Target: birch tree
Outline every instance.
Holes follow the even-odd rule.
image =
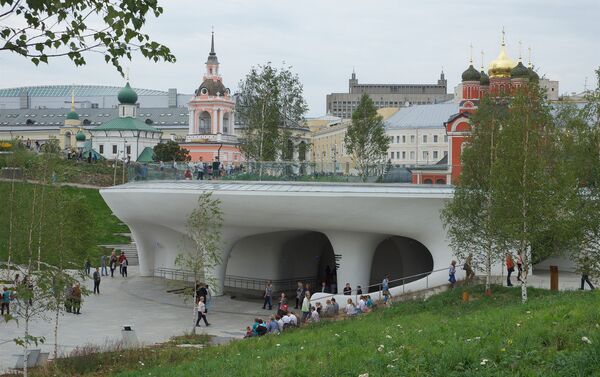
[[[458,259],[464,263],[469,255],[472,255],[473,268],[485,272],[485,286],[486,292],[490,292],[492,261],[500,259],[503,252],[496,233],[495,221],[492,217],[493,197],[492,168],[496,160],[496,151],[501,127],[507,118],[507,98],[503,96],[499,97],[492,97],[486,96],[480,102],[477,113],[470,120],[472,132],[462,153],[461,158],[462,172],[456,185],[452,200],[447,203],[441,215],[453,253]]]
[[[213,271],[221,262],[221,229],[223,221],[223,214],[220,206],[222,202],[218,199],[214,199],[211,192],[204,192],[199,197],[196,208],[193,209],[186,222],[187,236],[191,243],[184,251],[176,257],[175,264],[181,268],[190,271],[194,282],[194,286],[185,288],[183,293],[187,296],[193,298],[193,322],[192,333],[195,334],[195,326],[198,314],[195,306],[197,302],[195,283],[202,279],[204,283],[208,283],[213,286],[219,283],[213,279]]]
[[[491,176],[493,190],[492,197],[492,218],[497,228],[498,237],[505,243],[510,250],[514,250],[523,262],[523,273],[521,277],[521,294],[523,303],[527,301],[527,279],[532,264],[560,251],[571,235],[569,231],[571,216],[577,202],[577,184],[568,173],[565,162],[562,158],[558,146],[558,135],[549,106],[541,90],[535,83],[517,90],[510,103],[507,120],[501,130]]]

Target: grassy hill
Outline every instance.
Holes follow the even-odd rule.
[[[81,251],[81,259],[82,263],[88,255],[93,258],[94,263],[98,263],[101,250],[96,246],[100,244],[106,244],[128,242],[128,238],[114,235],[114,233],[124,233],[129,232],[127,226],[120,224],[119,220],[115,217],[100,195],[98,190],[63,186],[59,188],[72,198],[78,198],[82,197],[92,214],[92,218],[81,218],[82,222],[86,221],[93,223],[94,231],[87,248]],[[16,234],[13,238],[24,240],[29,227],[23,225],[29,224],[29,204],[23,199],[16,202],[17,207],[14,212],[17,219],[15,229]],[[9,214],[9,206],[4,204],[0,208],[0,241],[0,260],[6,260],[8,251],[7,243],[9,228],[8,222]],[[34,184],[19,182],[15,184],[21,198],[32,197]],[[11,183],[6,181],[0,181],[0,197],[7,201],[10,196]]]
[[[415,301],[396,304],[393,308],[377,310],[373,313],[349,320],[329,321],[290,331],[278,336],[273,335],[237,341],[225,346],[214,346],[201,350],[165,348],[134,352],[135,358],[121,351],[114,355],[115,365],[106,362],[107,356],[88,356],[87,371],[58,367],[75,363],[56,363],[57,369],[42,375],[71,375],[135,377],[142,376],[357,376],[361,375],[382,376],[600,376],[600,294],[596,292],[570,292],[560,293],[531,289],[529,303],[520,304],[519,289],[495,287],[493,297],[481,296],[482,287],[469,288],[475,297],[469,302],[461,302],[462,289],[440,294],[424,302]]]

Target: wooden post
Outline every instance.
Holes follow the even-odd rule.
[[[558,291],[559,289],[559,282],[558,267],[556,266],[550,266],[550,290],[553,291]]]

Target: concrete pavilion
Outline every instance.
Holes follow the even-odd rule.
[[[350,283],[353,288],[378,283],[387,272],[394,279],[424,272],[430,272],[447,267],[452,257],[439,216],[439,211],[453,192],[449,186],[366,184],[327,184],[276,182],[145,181],[102,189],[101,194],[116,216],[130,227],[139,252],[140,272],[141,276],[152,276],[157,268],[172,268],[176,257],[191,245],[185,230],[187,216],[196,205],[198,197],[203,191],[213,191],[215,197],[221,200],[224,214],[224,225],[222,231],[222,264],[213,272],[220,285],[215,291],[223,292],[226,275],[260,279],[294,279],[309,276],[321,278],[326,268],[335,266],[337,261],[337,284],[340,290],[345,283]],[[443,270],[427,277],[430,285],[441,285],[447,281],[447,272]]]

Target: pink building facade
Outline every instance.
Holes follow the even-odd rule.
[[[211,41],[211,49],[206,64],[206,71],[201,84],[188,104],[189,114],[189,128],[185,143],[180,144],[189,151],[193,161],[211,162],[217,160],[224,164],[239,164],[242,158],[239,149],[239,143],[237,138],[234,134],[235,114],[235,102],[231,95],[229,88],[225,87],[219,72],[219,62],[214,49],[214,32]]]

